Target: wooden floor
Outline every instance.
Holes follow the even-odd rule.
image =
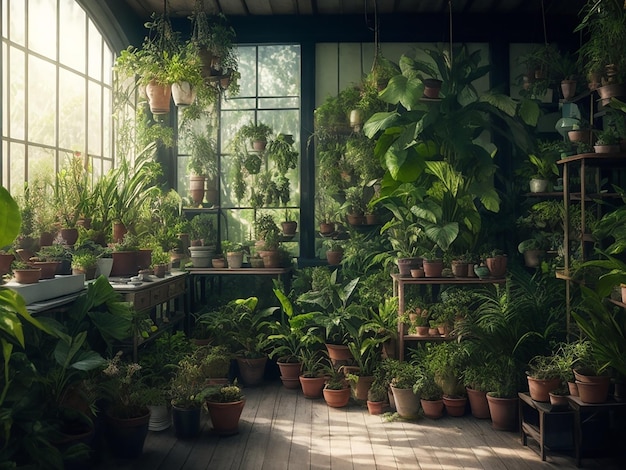
[[[435,421],[423,418],[413,421],[386,421],[384,417],[369,415],[366,409],[355,404],[338,410],[328,407],[322,399],[314,400],[305,399],[301,392],[284,389],[279,382],[272,382],[259,387],[246,389],[246,404],[240,421],[240,434],[223,438],[211,435],[209,419],[204,415],[202,432],[197,438],[190,440],[176,440],[172,428],[159,432],[150,432],[146,441],[143,454],[138,460],[101,462],[96,468],[187,470],[212,469],[297,469],[421,469],[425,470],[446,469],[576,469],[574,460],[570,455],[548,453],[547,461],[543,463],[532,448],[521,446],[519,434],[492,430],[489,420],[479,420],[468,415],[462,418],[445,417]],[[602,469],[625,469],[626,465],[615,460],[584,458],[582,464],[583,468]]]

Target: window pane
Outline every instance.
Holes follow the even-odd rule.
[[[17,143],[10,143],[10,185],[9,189],[12,195],[22,194],[23,192],[25,177],[25,146]]]
[[[234,99],[224,100],[222,104],[222,110],[239,109],[255,109],[257,101],[256,98],[240,98]]]
[[[22,46],[26,45],[25,33],[26,31],[26,22],[25,9],[27,2],[13,0],[9,2],[6,1],[2,3],[4,8],[8,2],[10,6],[9,15],[10,13],[10,21],[9,25],[10,29],[10,40]],[[3,35],[6,35],[6,30],[4,22],[8,19],[4,16],[3,21]]]
[[[247,97],[256,96],[256,88],[257,84],[256,75],[256,47],[238,47],[239,62],[238,67],[241,77],[239,81],[240,87],[239,97]]]
[[[102,153],[103,157],[112,158],[112,154],[111,143],[112,136],[111,121],[110,116],[112,113],[112,109],[113,105],[112,100],[112,91],[108,88],[103,88],[104,101],[104,105],[103,112],[104,116],[102,121],[103,123],[103,143],[102,141],[103,148]]]
[[[89,46],[88,57],[88,72],[89,76],[100,81],[102,77],[102,51],[103,41],[100,34],[92,22],[89,20],[88,29],[89,32],[88,37]]]
[[[3,94],[8,90],[9,94],[9,102],[5,104],[9,109],[9,113],[10,117],[9,126],[5,128],[5,132],[9,131],[12,138],[23,140],[25,137],[25,98],[26,94],[25,79],[25,54],[15,48],[11,49],[10,63],[11,77],[3,83],[8,83],[9,87],[3,87]]]
[[[60,12],[59,16],[60,22],[60,62],[82,73],[86,73],[85,60],[85,56],[86,44],[85,40],[76,41],[76,34],[84,38],[85,28],[85,20],[86,16],[84,10],[75,2],[61,2]]]
[[[59,122],[59,147],[74,150],[84,150],[86,145],[85,138],[85,80],[77,74],[61,69],[60,74],[59,97],[60,107],[59,112],[62,117]]]
[[[47,57],[56,58],[56,0],[29,0],[28,5],[29,48]]]
[[[258,106],[260,109],[277,108],[299,108],[299,97],[291,97],[287,98],[260,98],[258,101]]]
[[[34,146],[29,146],[28,151],[29,151],[28,160],[28,180],[31,181],[37,180],[42,181],[50,181],[51,175],[56,174],[55,163],[55,152],[51,149]]]
[[[300,48],[296,45],[291,46],[265,46],[259,47],[259,96],[295,96],[299,95],[300,89]]]
[[[91,155],[95,155],[102,156],[102,126],[101,126],[103,114],[101,95],[101,87],[93,82],[89,82],[88,101],[88,130],[89,132],[87,146],[88,144],[88,153]]]
[[[55,69],[54,65],[30,55],[29,60],[28,101],[28,117],[29,139],[31,141],[51,145],[55,145],[55,123],[57,118],[56,99],[56,90]]]

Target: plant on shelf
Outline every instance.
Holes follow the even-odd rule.
[[[273,161],[281,175],[285,175],[290,169],[295,169],[297,165],[299,153],[293,147],[294,143],[293,136],[280,133],[267,144],[266,153],[269,159]]]
[[[192,240],[201,240],[202,246],[208,246],[215,245],[217,238],[217,233],[214,222],[215,216],[211,214],[197,214],[190,220],[190,236]]]
[[[606,128],[597,134],[597,138],[595,144],[597,146],[607,146],[618,145],[620,142],[620,137],[614,128],[610,127]]]
[[[201,132],[191,132],[189,136],[189,144],[191,149],[190,156],[188,163],[188,168],[194,176],[203,176],[209,179],[214,179],[217,175],[217,145],[215,140],[212,135],[213,133],[210,125]]]
[[[241,127],[238,131],[234,140],[242,144],[247,141],[254,147],[254,142],[261,142],[266,143],[273,131],[271,127],[261,122],[255,123],[251,122]]]

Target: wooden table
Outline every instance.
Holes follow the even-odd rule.
[[[542,461],[546,461],[546,448],[553,450],[573,450],[577,455],[577,442],[574,438],[573,428],[574,424],[574,411],[568,408],[562,409],[553,407],[550,403],[538,402],[532,399],[527,392],[519,392],[519,406],[520,434],[522,445],[527,447],[527,438],[530,437],[538,443],[540,456]]]
[[[605,403],[597,404],[593,404],[583,403],[579,397],[569,395],[568,399],[570,406],[575,413],[574,430],[576,465],[580,466],[582,458],[583,447],[589,450],[593,449],[604,448],[609,446],[611,432],[610,428],[611,414],[620,413],[622,418],[621,423],[626,417],[626,402],[616,402],[612,398]],[[594,447],[590,446],[592,439],[603,445]],[[593,426],[594,423],[600,423],[596,427]],[[618,418],[615,422],[621,422]]]
[[[206,303],[206,284],[201,282],[204,278],[211,277],[234,276],[267,276],[282,280],[286,290],[289,291],[291,280],[292,267],[270,268],[253,268],[249,267],[235,268],[208,268],[188,268],[190,288],[189,287],[190,309],[192,309],[192,305],[197,301]]]
[[[109,280],[114,290],[122,295],[123,300],[131,303],[138,314],[147,313],[158,328],[157,332],[142,342],[136,335],[133,339],[133,361],[137,360],[139,344],[153,340],[165,331],[169,330],[182,323],[186,329],[187,311],[187,302],[185,296],[187,289],[187,273],[183,271],[174,271],[162,278],[152,276],[146,281],[135,283],[122,282],[120,278],[111,277]]]

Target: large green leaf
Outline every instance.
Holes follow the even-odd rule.
[[[456,239],[459,233],[459,226],[457,222],[451,222],[443,225],[430,224],[426,224],[424,228],[427,237],[438,245],[444,252],[448,250],[450,246]]]
[[[399,113],[395,112],[386,112],[384,113],[375,113],[364,125],[363,131],[367,137],[371,139],[375,137],[378,132],[397,126],[401,123],[402,119]]]
[[[11,245],[16,237],[18,236],[21,224],[21,213],[16,202],[4,187],[0,187],[0,249],[5,246]]]

